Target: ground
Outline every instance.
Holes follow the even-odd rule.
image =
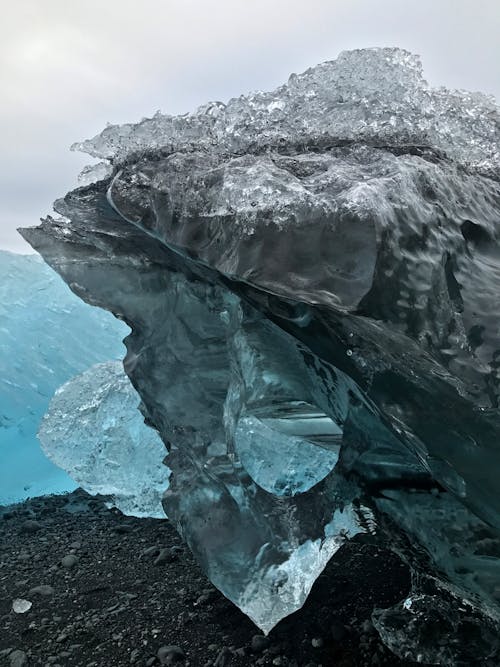
[[[208,582],[168,520],[128,518],[79,490],[71,494],[33,499],[19,505],[0,509],[0,665],[19,667],[24,665],[102,667],[146,666],[170,664],[177,659],[187,667],[232,667],[262,665],[297,667],[325,667],[398,666],[411,664],[400,661],[381,644],[369,618],[374,607],[387,607],[403,597],[409,588],[408,570],[392,552],[364,541],[350,543],[343,547],[316,583],[304,607],[280,623],[266,640],[245,616]],[[15,599],[27,600],[33,604],[25,614],[12,611]]]

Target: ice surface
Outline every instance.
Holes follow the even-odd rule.
[[[473,665],[495,664],[500,642],[498,635],[498,627],[487,619],[472,605],[446,590],[441,590],[438,595],[424,594],[411,595],[393,608],[377,612],[374,616],[374,624],[384,642],[390,649],[404,660],[414,663],[421,663],[451,667],[465,667]]]
[[[110,176],[72,192],[54,204],[59,216],[22,233],[83,299],[119,314],[131,327],[124,367],[143,401],[143,411],[170,450],[166,461],[173,474],[163,504],[212,581],[265,631],[302,605],[315,578],[344,540],[363,532],[376,532],[418,572],[426,567],[438,581],[437,591],[420,590],[417,575],[411,597],[431,610],[451,604],[442,590],[467,600],[488,628],[499,620],[497,551],[482,559],[481,535],[500,532],[500,416],[499,333],[500,254],[499,111],[494,101],[482,95],[428,88],[417,57],[395,48],[349,52],[295,77],[278,90],[212,104],[184,117],[157,116],[136,125],[113,126],[79,147],[109,162]],[[378,620],[379,632],[389,646],[397,646],[399,609]],[[414,656],[422,637],[417,626],[407,637],[407,650]],[[456,642],[462,625],[452,622],[443,642]],[[448,519],[447,530],[433,530],[433,520],[442,514]],[[478,578],[458,562],[481,563]],[[451,652],[434,655],[441,664]]]
[[[45,455],[72,477],[77,483],[89,493],[110,496],[110,502],[125,514],[160,518],[165,516],[161,503],[162,495],[168,485],[168,469],[162,464],[166,454],[165,447],[155,430],[144,424],[144,418],[138,408],[140,399],[124,372],[122,362],[107,362],[93,366],[58,389],[50,404],[49,411],[43,419],[38,433]]]
[[[36,255],[21,255],[0,251],[0,503],[18,501],[31,496],[74,489],[74,482],[42,454],[36,435],[39,423],[55,390],[74,375],[98,362],[122,357],[124,348],[121,342],[127,331],[127,327],[100,309],[90,307],[74,296],[57,274]]]
[[[30,610],[32,606],[32,602],[20,598],[16,598],[12,604],[12,610],[16,613],[21,614],[25,613]]]
[[[304,492],[326,477],[337,463],[342,431],[332,420],[308,406],[300,403],[296,405],[278,406],[281,410],[274,409],[278,414],[272,418],[267,415],[248,415],[240,418],[234,436],[235,450],[247,472],[257,484],[266,490],[277,495],[293,495]],[[332,448],[324,449],[317,444]],[[273,451],[273,457],[269,456],[269,451]]]
[[[259,92],[231,99],[228,103],[214,102],[204,105],[193,113],[175,117],[159,113],[136,124],[110,125],[97,137],[74,145],[73,149],[83,151],[95,157],[122,163],[129,155],[147,151],[181,152],[198,149],[236,154],[262,153],[265,149],[282,147],[286,153],[291,146],[297,151],[353,142],[407,149],[412,146],[428,147],[462,164],[489,171],[498,168],[500,157],[498,146],[500,136],[499,111],[494,99],[483,94],[432,88],[425,82],[419,57],[399,48],[374,48],[343,52],[336,60],[323,63],[300,74],[292,74],[286,84],[270,92]]]

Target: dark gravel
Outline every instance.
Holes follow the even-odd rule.
[[[389,606],[404,596],[409,586],[408,571],[393,553],[368,542],[352,542],[341,549],[316,583],[304,608],[281,622],[268,638],[262,637],[255,626],[208,582],[167,520],[128,518],[79,490],[71,494],[33,499],[19,505],[0,509],[0,665],[114,667],[176,664],[195,667],[231,667],[258,665],[297,667],[398,666],[405,665],[383,647],[369,620],[374,606]],[[33,603],[25,614],[13,613],[12,602],[20,597]]]

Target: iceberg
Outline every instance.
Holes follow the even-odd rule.
[[[417,626],[400,642],[405,622],[465,599],[486,627],[498,627],[500,416],[500,314],[496,306],[500,292],[500,113],[495,101],[485,95],[431,88],[424,80],[419,58],[398,48],[350,51],[290,79],[278,89],[205,105],[192,114],[176,117],[158,114],[135,125],[109,126],[98,136],[74,146],[109,165],[85,172],[86,184],[55,202],[56,215],[21,233],[84,301],[111,311],[130,326],[124,368],[142,401],[141,411],[167,447],[170,479],[163,506],[214,584],[266,632],[302,605],[315,579],[345,541],[357,535],[379,535],[413,568],[413,591],[400,608],[378,612],[374,622],[386,644],[404,657],[417,655],[422,635]],[[458,610],[443,641],[421,653],[438,664],[459,664],[452,648],[463,626]],[[480,661],[489,659],[497,647],[473,637]],[[434,517],[441,517],[442,532],[433,528]]]
[[[5,504],[20,501],[30,496],[67,491],[74,488],[75,482],[44,456],[36,435],[39,424],[56,389],[72,377],[96,363],[122,357],[124,348],[121,342],[127,331],[126,326],[101,309],[90,307],[75,296],[56,273],[37,255],[20,255],[0,250],[0,503]]]

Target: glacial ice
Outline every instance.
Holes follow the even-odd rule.
[[[483,95],[429,88],[423,78],[419,58],[399,49],[369,49],[346,53],[291,79],[275,91],[206,105],[190,115],[175,117],[159,114],[136,125],[113,126],[77,147],[109,163],[110,175],[71,192],[54,204],[57,215],[22,233],[83,300],[110,310],[131,326],[124,367],[142,400],[142,411],[170,451],[165,462],[172,471],[163,506],[212,581],[265,631],[300,606],[328,559],[352,536],[370,531],[390,545],[413,569],[412,604],[376,613],[374,621],[385,643],[402,656],[417,655],[422,636],[418,622],[405,633],[409,612],[420,619],[450,604],[446,591],[470,606],[485,627],[498,627],[500,418],[500,312],[497,306],[500,292],[500,113],[495,101]],[[424,647],[426,659],[437,664],[460,664],[450,648],[463,628],[458,615],[438,644]],[[476,654],[484,662],[496,647],[472,634]],[[435,586],[429,593],[422,572],[431,571]],[[447,530],[434,531],[432,520],[441,516]]]
[[[163,464],[166,453],[163,443],[155,430],[145,425],[144,419],[139,410],[140,399],[124,372],[122,362],[115,361],[95,365],[66,383],[57,390],[41,423],[38,435],[44,452],[49,459],[68,473],[75,482],[91,494],[109,496],[110,503],[128,515],[165,518],[161,502],[162,495],[168,485],[168,470]]]
[[[0,503],[16,502],[30,496],[71,490],[75,484],[63,471],[52,464],[43,454],[36,436],[39,423],[55,390],[74,375],[99,362],[123,357],[124,348],[120,340],[126,335],[127,327],[102,310],[89,307],[76,297],[53,270],[36,255],[20,255],[0,250]]]

